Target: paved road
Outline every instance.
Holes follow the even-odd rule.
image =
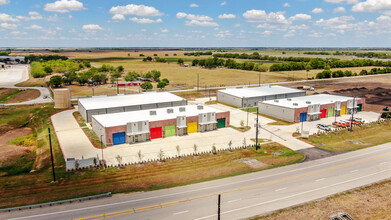
[[[29,79],[29,65],[14,65],[9,68],[5,69],[0,69],[0,88],[12,88],[31,89],[35,89],[40,91],[40,95],[41,96],[36,99],[24,102],[17,103],[13,103],[3,104],[6,105],[24,105],[28,104],[49,103],[54,101],[51,99],[51,95],[48,89],[44,87],[20,87],[14,86],[18,83],[25,81]]]
[[[116,195],[110,198],[70,204],[6,213],[0,213],[0,219],[108,219],[212,219],[216,219],[217,205],[217,194],[222,194],[222,219],[236,219],[245,218],[317,199],[382,180],[391,178],[391,143],[312,161],[274,169],[233,177],[180,187],[149,192]]]

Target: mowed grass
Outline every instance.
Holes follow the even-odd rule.
[[[346,129],[328,133],[329,134],[314,135],[310,136],[310,138],[305,140],[308,141],[317,147],[332,151],[345,151],[356,150],[385,143],[390,142],[391,140],[391,121],[387,121],[379,124],[374,124],[366,125],[359,127],[353,127],[353,132],[351,132]]]
[[[357,189],[351,190],[340,194],[334,195],[322,200],[308,203],[290,208],[277,211],[267,215],[250,218],[252,220],[279,220],[302,219],[330,219],[330,217],[335,216],[338,212],[347,213],[354,219],[366,219],[377,220],[390,219],[391,213],[390,207],[391,187],[391,181],[387,180],[379,183]]]
[[[58,200],[95,194],[109,192],[117,193],[122,192],[144,191],[153,190],[189,184],[194,183],[252,172],[259,170],[237,161],[238,159],[249,158],[256,159],[267,165],[266,169],[290,164],[299,162],[303,160],[304,156],[295,152],[276,143],[262,145],[262,150],[257,152],[252,148],[241,150],[219,152],[215,155],[211,154],[207,154],[191,157],[185,157],[177,159],[171,159],[164,162],[156,162],[139,165],[127,166],[123,168],[112,168],[97,170],[89,170],[66,173],[62,167],[56,169],[58,181],[58,183],[50,183],[51,177],[49,170],[30,174],[7,177],[0,177],[0,207],[7,207]],[[283,152],[283,154],[273,157],[271,152]]]

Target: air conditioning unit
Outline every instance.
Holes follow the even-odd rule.
[[[298,106],[298,103],[293,103],[293,106]]]
[[[174,113],[174,109],[167,109],[167,113]]]
[[[292,99],[290,98],[288,98],[287,101],[292,101]]]
[[[204,108],[204,106],[202,105],[198,105],[197,108],[199,110],[203,110]]]
[[[184,107],[180,107],[179,110],[179,112],[185,112],[186,108]]]
[[[311,104],[311,101],[306,101],[306,104]]]
[[[154,110],[152,111],[150,111],[150,115],[156,115],[158,113]]]
[[[279,100],[274,100],[274,102],[279,103]]]

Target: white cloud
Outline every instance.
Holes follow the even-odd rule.
[[[142,32],[146,32],[148,30],[146,29],[141,29]]]
[[[0,0],[0,5],[5,5],[10,3],[10,0]]]
[[[134,18],[130,18],[129,20],[134,22],[137,23],[143,24],[158,23],[162,23],[162,19],[159,19],[161,18],[155,20],[147,18],[142,18],[132,17]]]
[[[353,16],[342,16],[340,17],[336,17],[328,19],[327,20],[321,19],[315,22],[316,25],[319,26],[324,27],[322,28],[334,30],[344,35],[345,31],[352,30],[356,25],[349,22],[356,20],[355,19]]]
[[[32,25],[28,27],[25,27],[25,29],[39,30],[44,29],[40,26],[38,25]]]
[[[109,11],[110,13],[115,15],[111,18],[117,20],[123,20],[125,19],[125,15],[131,15],[145,17],[151,17],[164,15],[160,11],[155,8],[151,6],[128,4],[129,5],[122,6],[118,6],[112,7]]]
[[[39,13],[35,11],[32,11],[28,13],[30,17],[27,19],[32,20],[42,20],[43,18],[43,16]]]
[[[290,4],[287,2],[283,4],[283,7],[290,7]]]
[[[323,0],[326,2],[336,4],[346,3],[349,4],[355,4],[359,2],[359,0]]]
[[[289,29],[298,30],[306,30],[310,28],[309,26],[305,24],[301,24],[301,25],[290,26]]]
[[[170,31],[167,29],[161,29],[161,30],[162,33],[166,33]]]
[[[199,15],[189,14],[182,12],[178,12],[176,15],[177,18],[180,19],[185,18],[189,20],[207,21],[211,21],[214,20],[210,17],[205,15]]]
[[[103,30],[103,28],[96,24],[90,24],[86,25],[83,25],[82,28],[84,31],[89,32],[94,32],[99,30]]]
[[[220,4],[221,5],[223,6],[227,4],[227,2],[225,1]]]
[[[218,37],[223,38],[227,37],[232,36],[232,35],[229,30],[225,30],[227,31],[220,31],[214,36]]]
[[[269,30],[265,30],[267,31],[262,32],[262,36],[263,35],[266,37],[271,35],[272,33],[273,32]]]
[[[296,15],[289,18],[290,20],[295,21],[310,20],[312,19],[312,16],[307,14],[296,14]]]
[[[391,10],[391,1],[389,0],[366,0],[366,1],[355,4],[352,8],[352,11],[357,12],[371,12],[386,11]]]
[[[16,22],[19,20],[15,18],[10,15],[4,13],[0,13],[0,22]]]
[[[232,14],[221,14],[223,15],[219,15],[218,18],[221,19],[232,19],[236,18],[236,15]]]
[[[193,3],[194,4],[190,4],[189,7],[200,7],[198,5]]]
[[[17,27],[17,25],[16,24],[2,23],[0,25],[1,28],[8,29],[16,29]]]
[[[55,22],[59,20],[59,18],[57,14],[52,15],[54,16],[49,16],[47,19],[48,21]]]
[[[215,22],[205,21],[195,20],[191,20],[189,21],[185,21],[185,24],[188,26],[198,26],[213,27],[220,26]]]
[[[233,26],[235,27],[241,27],[241,24],[238,23]]]
[[[10,33],[13,35],[27,35],[27,32],[13,31]]]
[[[121,14],[116,14],[114,15],[113,15],[112,19],[115,20],[125,20],[125,16]]]
[[[86,9],[85,7],[84,9],[83,3],[76,0],[59,0],[53,3],[47,3],[44,8],[45,11],[55,12],[62,13],[68,13],[72,11],[78,11]]]
[[[58,27],[54,28],[59,31],[64,30],[62,28]]]
[[[258,25],[258,28],[262,28],[268,25],[279,25],[277,26],[286,25],[290,25],[292,21],[287,20],[284,14],[284,12],[273,12],[267,13],[263,10],[259,10],[251,9],[253,10],[249,10],[244,13],[243,12],[243,17],[247,19],[247,22],[250,22],[265,23],[261,25]]]
[[[68,18],[71,19],[74,17],[72,15],[68,15]]]
[[[314,14],[322,13],[323,11],[323,9],[321,8],[314,8],[311,12]]]
[[[295,30],[291,30],[286,34],[283,36],[286,38],[295,36],[296,31]]]
[[[334,8],[333,13],[345,13],[346,11],[347,10],[343,7],[336,7],[338,8]]]

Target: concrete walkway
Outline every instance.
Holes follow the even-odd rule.
[[[78,110],[74,109],[60,112],[52,116],[51,119],[56,134],[61,148],[65,159],[70,158],[80,159],[85,158],[97,157],[97,155],[101,155],[101,150],[94,147],[84,132],[80,127],[72,113]]]

